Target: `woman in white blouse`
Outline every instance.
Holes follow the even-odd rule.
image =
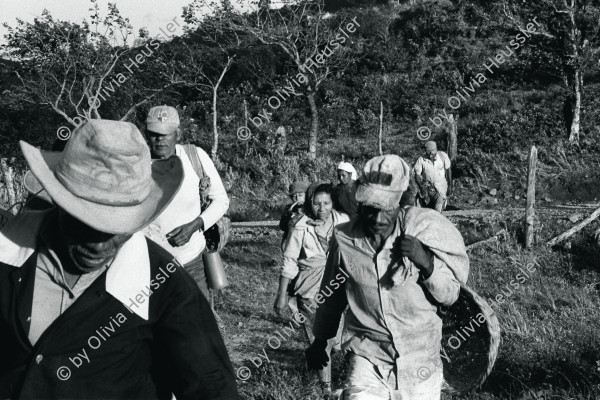
[[[284,245],[284,261],[280,277],[278,295],[273,309],[282,316],[288,301],[287,296],[288,285],[293,279],[293,294],[296,299],[299,311],[304,317],[299,321],[303,323],[310,344],[314,338],[312,328],[315,310],[318,306],[314,300],[319,291],[331,240],[334,226],[349,221],[348,216],[333,209],[332,193],[334,189],[332,185],[324,182],[319,182],[311,184],[306,192],[305,214],[290,230],[289,235]],[[319,377],[324,390],[331,391],[331,364],[319,371]],[[331,340],[327,350],[330,351],[335,340]]]

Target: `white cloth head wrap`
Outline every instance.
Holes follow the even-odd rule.
[[[338,166],[338,170],[342,170],[351,174],[351,179],[353,180],[357,180],[357,173],[354,167],[350,163],[346,162],[341,162]]]

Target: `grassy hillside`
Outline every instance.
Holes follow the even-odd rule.
[[[568,146],[562,121],[562,87],[552,86],[543,91],[537,88],[493,89],[473,99],[458,119],[458,158],[453,168],[453,176],[457,181],[456,195],[450,198],[450,203],[458,207],[484,206],[486,193],[492,188],[498,191],[496,207],[525,204],[527,156],[531,145],[536,145],[538,152],[537,198],[555,201],[593,201],[600,198],[600,162],[600,84],[590,84],[586,89],[586,99],[582,120],[584,127],[579,146]],[[340,135],[324,130],[318,160],[311,160],[298,151],[305,143],[303,133],[297,133],[290,138],[285,157],[271,151],[245,156],[240,148],[244,143],[227,136],[223,139],[221,158],[223,167],[233,200],[230,211],[235,220],[269,219],[277,215],[281,206],[287,201],[285,191],[289,183],[297,178],[335,180],[335,167],[343,158],[361,169],[367,160],[377,154],[377,138],[374,133],[358,135],[350,132]],[[422,154],[422,142],[416,136],[417,120],[387,124],[383,147],[384,153],[397,153],[411,164]],[[207,149],[211,141],[191,127],[186,136],[191,140],[195,139]],[[439,148],[444,149],[446,133],[443,126],[431,136],[439,143]]]

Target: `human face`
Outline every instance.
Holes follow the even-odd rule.
[[[304,203],[305,201],[305,193],[303,192],[299,193],[295,193],[289,196],[291,197],[292,202],[297,203]]]
[[[317,193],[313,198],[312,205],[312,209],[313,213],[318,219],[323,221],[327,220],[330,215],[332,211],[333,205],[331,195],[327,193]]]
[[[344,185],[348,185],[351,181],[351,173],[348,172],[343,170],[338,170],[338,179],[340,183]]]
[[[436,161],[435,160],[437,154],[437,150],[425,150],[426,154],[426,157],[432,161]]]
[[[96,230],[88,226],[75,218],[59,207],[58,223],[60,232],[63,237],[67,252],[73,264],[80,272],[85,273],[95,271],[111,262],[125,242],[131,238],[132,234],[120,234],[120,235],[104,233]]]
[[[151,155],[153,159],[162,159],[167,158],[175,154],[175,146],[180,138],[180,133],[178,129],[166,135],[161,134],[151,131],[147,130],[146,134],[148,138],[150,147]]]
[[[401,209],[399,206],[392,210],[381,210],[372,206],[360,205],[359,212],[363,222],[363,226],[366,232],[371,236],[384,236],[386,237],[390,235],[393,229]]]

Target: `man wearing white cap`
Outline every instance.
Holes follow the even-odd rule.
[[[414,166],[415,180],[420,190],[421,196],[424,200],[424,205],[434,209],[440,213],[443,209],[447,200],[447,196],[451,191],[449,190],[451,161],[445,152],[437,150],[437,144],[433,141],[429,141],[424,144],[425,152],[425,156],[419,157]]]
[[[306,352],[309,368],[320,369],[328,362],[326,351],[327,340],[335,336],[342,313],[346,310],[343,341],[343,349],[349,358],[349,366],[342,398],[346,400],[439,400],[443,378],[440,354],[443,322],[436,312],[439,305],[449,306],[457,300],[461,283],[465,283],[468,277],[469,261],[461,235],[449,220],[433,210],[414,207],[400,208],[400,199],[407,188],[409,179],[409,166],[397,155],[377,156],[366,163],[356,195],[359,206],[359,217],[335,228],[321,289],[339,273],[350,277],[317,309],[314,328],[315,340]]]
[[[350,218],[354,218],[358,212],[358,205],[356,201],[355,195],[357,187],[357,174],[352,164],[345,162],[341,162],[338,166],[337,172],[339,184],[336,186],[333,198],[334,202],[334,208],[338,211],[347,214]]]
[[[119,121],[92,120],[76,129],[62,153],[44,152],[22,141],[21,148],[32,173],[54,203],[50,210],[25,212],[10,220],[0,233],[0,399],[172,399],[237,399],[237,393],[232,366],[209,305],[191,278],[166,251],[139,232],[169,205],[181,185],[183,174],[181,162],[176,156],[152,163],[144,138],[133,124]]]
[[[150,109],[146,121],[146,135],[149,141],[151,155],[153,159],[164,159],[176,154],[183,161],[184,179],[181,188],[169,206],[152,223],[168,241],[160,241],[177,259],[194,279],[207,298],[209,295],[202,254],[206,247],[206,239],[204,233],[223,217],[229,206],[229,200],[221,179],[212,161],[206,152],[200,148],[192,145],[183,146],[177,143],[181,138],[179,115],[175,108],[168,106],[158,106]],[[198,174],[197,170],[202,174],[202,179]]]

